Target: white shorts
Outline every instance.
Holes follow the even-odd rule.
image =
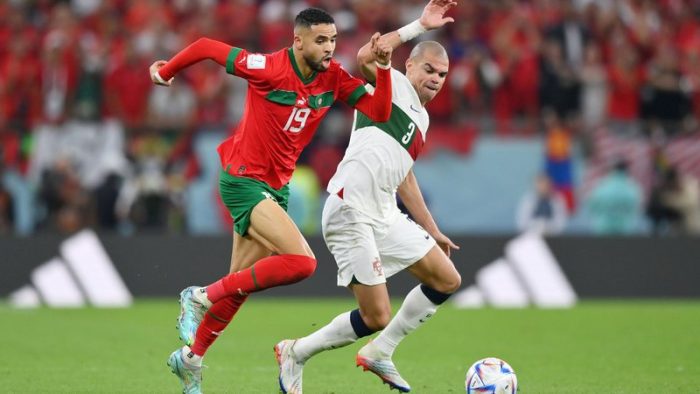
[[[385,283],[387,278],[415,263],[426,255],[436,242],[423,228],[403,214],[397,214],[389,221],[378,221],[349,206],[337,195],[331,194],[326,201],[322,216],[322,232],[327,246],[338,266],[337,282],[338,286],[347,286],[354,280],[365,285],[374,285]]]

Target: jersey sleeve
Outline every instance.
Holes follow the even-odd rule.
[[[341,67],[340,69],[339,98],[350,106],[354,107],[358,100],[364,95],[368,93],[364,86],[362,80],[351,75],[347,71]]]
[[[232,47],[227,57],[226,64],[226,69],[227,73],[240,77],[252,82],[260,82],[269,79],[272,74],[272,57],[268,54],[251,53],[244,49],[236,47]]]
[[[157,71],[161,78],[167,81],[174,77],[179,71],[191,65],[206,59],[211,59],[222,65],[225,65],[227,55],[230,51],[231,46],[222,42],[204,37],[202,37],[179,52]]]
[[[392,78],[388,69],[378,68],[377,72],[376,85],[373,94],[362,95],[357,101],[354,107],[375,122],[387,122],[390,118],[392,107]]]
[[[399,71],[391,67],[390,74],[392,82],[392,96],[396,97],[400,96],[408,90],[413,90],[412,86],[406,75]]]

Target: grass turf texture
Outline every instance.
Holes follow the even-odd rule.
[[[516,369],[522,393],[700,393],[700,302],[584,302],[572,310],[456,310],[447,304],[427,324],[407,338],[395,353],[394,362],[416,393],[464,393],[464,376],[470,364],[480,358],[494,356],[505,359]],[[174,326],[178,308],[177,301],[139,300],[133,308],[120,310],[79,309],[75,310],[15,310],[0,305],[0,333],[3,355],[0,359],[0,393],[66,392],[104,393],[119,392],[144,393],[178,393],[181,387],[165,364],[167,357],[179,344]],[[234,323],[207,354],[204,387],[206,393],[277,393],[277,366],[274,360],[272,347],[279,339],[302,336],[323,325],[339,313],[353,307],[352,299],[308,300],[252,299],[243,307]],[[347,347],[320,354],[307,363],[304,374],[304,388],[306,393],[388,393],[388,387],[373,375],[354,366],[354,354],[367,339]]]

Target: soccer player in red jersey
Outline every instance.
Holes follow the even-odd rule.
[[[376,32],[369,43],[377,68],[376,88],[373,94],[368,93],[361,80],[350,75],[332,58],[337,35],[333,18],[323,10],[310,8],[299,13],[295,20],[294,41],[292,46],[270,54],[254,53],[206,38],[200,39],[177,54],[169,61],[156,61],[149,70],[154,83],[168,87],[178,71],[199,61],[210,59],[226,67],[227,72],[248,80],[248,91],[244,115],[235,133],[218,147],[222,168],[220,176],[220,194],[234,220],[233,250],[229,275],[205,287],[188,286],[180,295],[181,313],[178,319],[178,329],[185,346],[171,354],[167,364],[180,379],[186,393],[201,392],[201,364],[204,353],[228,324],[250,293],[303,280],[313,274],[316,264],[314,255],[303,236],[286,212],[289,193],[288,184],[301,151],[312,138],[320,121],[338,98],[378,122],[388,121],[391,111],[390,61],[393,48]]]

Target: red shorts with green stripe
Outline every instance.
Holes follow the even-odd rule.
[[[264,182],[250,178],[233,176],[222,170],[220,173],[219,184],[219,189],[222,200],[229,211],[234,221],[234,231],[242,236],[247,235],[250,224],[252,210],[259,202],[265,199],[270,199],[277,202],[286,212],[288,208],[289,190],[289,186],[285,185],[279,190],[273,188]]]

